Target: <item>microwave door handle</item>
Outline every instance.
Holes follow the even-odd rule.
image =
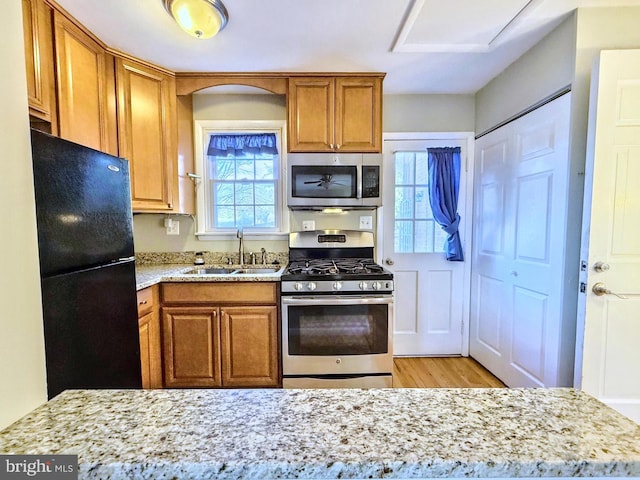
[[[357,199],[362,199],[363,192],[362,191],[362,164],[359,163],[356,167],[356,180],[355,178],[357,189]]]

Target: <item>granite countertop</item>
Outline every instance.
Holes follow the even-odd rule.
[[[274,273],[263,273],[223,275],[209,274],[185,274],[195,268],[203,268],[207,267],[239,269],[243,267],[239,265],[204,265],[198,266],[191,264],[171,264],[161,263],[159,264],[136,264],[136,285],[138,290],[148,287],[161,282],[218,282],[271,281],[269,282],[279,281],[283,269],[283,265],[267,265],[262,268],[278,268],[278,271]],[[253,268],[260,269],[262,265],[244,265],[245,268]]]
[[[432,389],[250,390],[68,390],[0,433],[0,454],[78,454],[80,478],[354,478],[503,477],[640,476],[640,426],[587,395],[572,389]]]

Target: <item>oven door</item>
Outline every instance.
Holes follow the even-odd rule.
[[[285,378],[312,376],[338,376],[349,377],[369,374],[390,376],[393,369],[392,338],[393,295],[365,296],[336,296],[282,297],[283,373]]]

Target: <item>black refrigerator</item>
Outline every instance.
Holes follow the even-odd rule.
[[[65,389],[141,388],[141,373],[137,315],[133,233],[128,161],[37,131],[32,129],[31,134],[44,327],[48,397],[52,398]]]

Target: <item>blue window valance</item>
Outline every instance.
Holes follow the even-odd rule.
[[[259,133],[261,134],[223,135],[211,135],[209,144],[207,154],[213,156],[225,156],[232,154],[237,156],[246,153],[256,154],[257,153],[278,155],[276,135],[272,133]]]

